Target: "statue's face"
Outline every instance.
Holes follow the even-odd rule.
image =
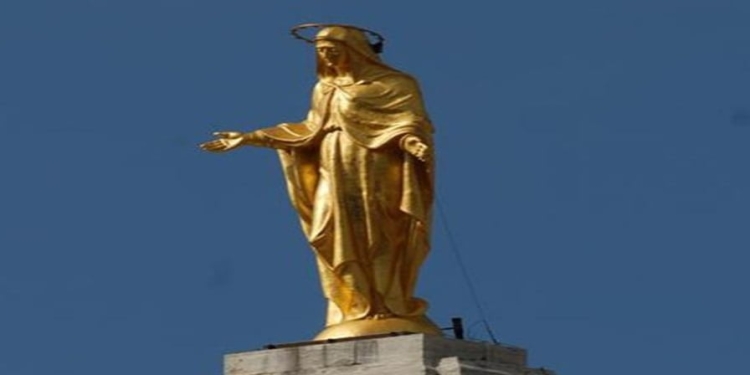
[[[346,58],[345,51],[339,43],[324,40],[316,42],[316,51],[320,60],[329,67],[341,68],[344,67]]]

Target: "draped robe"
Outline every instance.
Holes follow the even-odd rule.
[[[412,317],[424,315],[428,303],[413,295],[419,268],[428,253],[433,189],[432,163],[418,160],[401,149],[398,144],[408,135],[415,135],[432,148],[432,127],[425,111],[420,91],[415,80],[406,74],[381,66],[375,66],[356,81],[342,82],[322,77],[313,90],[311,109],[306,120],[300,123],[286,123],[260,130],[259,134],[278,149],[291,202],[298,213],[304,232],[316,256],[323,292],[328,301],[327,326],[378,315]]]

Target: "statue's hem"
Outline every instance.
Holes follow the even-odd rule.
[[[312,340],[317,341],[379,335],[401,334],[410,333],[420,333],[436,335],[442,335],[442,330],[424,315],[412,317],[393,317],[378,319],[363,319],[344,322],[327,327]]]

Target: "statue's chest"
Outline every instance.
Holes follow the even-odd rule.
[[[374,99],[378,94],[371,85],[355,85],[344,88],[335,88],[330,91],[325,111],[329,112],[353,115],[359,112],[368,110],[373,104]]]

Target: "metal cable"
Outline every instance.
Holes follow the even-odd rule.
[[[478,295],[464,263],[455,240],[449,227],[448,222],[439,197],[436,192],[436,203],[443,227],[451,249],[455,257],[468,288],[472,299],[480,316],[480,318],[490,338],[494,344],[499,344],[492,331],[480,302]]]

